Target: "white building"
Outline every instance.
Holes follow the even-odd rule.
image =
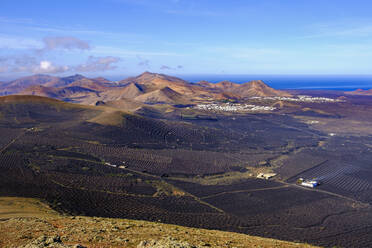
[[[305,180],[301,182],[301,185],[307,187],[314,188],[319,185],[319,182],[316,180]]]
[[[257,178],[265,179],[267,180],[277,175],[276,173],[259,173],[257,176]]]

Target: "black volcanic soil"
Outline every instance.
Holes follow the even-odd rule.
[[[21,101],[0,101],[0,171],[0,196],[38,197],[46,200],[54,209],[67,214],[147,220],[189,226],[232,231],[293,241],[299,241],[323,246],[360,247],[372,247],[372,210],[371,206],[372,174],[371,154],[372,140],[365,125],[371,117],[364,115],[369,111],[372,101],[334,105],[304,104],[299,107],[316,108],[328,113],[337,114],[342,118],[323,116],[310,116],[320,122],[336,124],[327,127],[316,124],[306,124],[307,119],[293,111],[289,113],[253,114],[230,116],[218,116],[217,121],[199,120],[184,121],[151,119],[122,113],[121,125],[103,125],[89,120],[103,110],[98,107],[87,108],[56,101],[30,97]],[[319,178],[322,185],[315,189],[302,188],[295,183],[298,177]],[[257,172],[273,171],[279,174],[271,180],[255,179]],[[329,135],[328,129],[344,126],[347,132],[338,132],[334,135]],[[351,130],[348,123],[357,123],[364,133],[357,136],[355,126]]]

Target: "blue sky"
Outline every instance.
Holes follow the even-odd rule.
[[[372,30],[371,1],[327,0],[233,0],[229,1],[203,0],[68,0],[61,1],[26,0],[0,0],[0,79],[9,78],[36,73],[43,73],[61,75],[80,73],[92,76],[101,75],[110,77],[134,75],[146,70],[156,72],[178,75],[209,74],[372,74]]]

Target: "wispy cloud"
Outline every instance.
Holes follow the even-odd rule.
[[[90,56],[87,61],[86,63],[79,65],[75,68],[76,71],[83,72],[91,72],[104,71],[113,70],[117,68],[116,64],[121,60],[119,57],[108,56],[104,57],[98,57]]]
[[[115,57],[110,56],[102,57],[98,57],[90,56],[85,63],[80,64],[76,65],[58,65],[51,61],[46,59],[40,59],[37,57],[22,55],[23,56],[18,56],[0,57],[0,72],[5,73],[5,72],[16,73],[44,73],[55,74],[74,71],[75,72],[99,72],[113,70],[117,68],[116,64],[122,59]]]
[[[137,58],[139,61],[138,66],[141,67],[150,68],[150,60],[142,58],[141,56],[137,56]]]
[[[231,56],[235,58],[240,58],[244,59],[251,58],[255,58],[271,56],[276,56],[283,53],[284,52],[278,49],[268,48],[241,48],[243,49],[238,49],[234,51],[231,52]]]
[[[200,2],[191,0],[184,1],[178,0],[156,0],[158,1],[150,0],[110,0],[117,3],[122,3],[140,6],[146,8],[156,9],[158,11],[167,14],[175,15],[190,16],[206,16],[204,17],[223,16],[227,14],[225,12],[217,11],[210,9],[204,9],[200,8]]]
[[[299,38],[306,38],[341,37],[372,37],[372,23],[345,23],[337,23],[333,24],[315,24],[311,27],[312,33],[307,35],[302,36]]]
[[[55,36],[92,36],[94,37],[99,36],[107,38],[115,38],[115,41],[119,39],[127,43],[141,43],[148,36],[138,33],[134,33],[119,31],[121,32],[113,32],[108,30],[104,30],[94,29],[82,26],[70,26],[52,25],[49,23],[44,23],[40,21],[34,21],[33,19],[23,18],[9,18],[0,16],[0,24],[8,25],[6,24],[12,24],[18,31],[23,30],[44,33],[50,37],[52,33]]]
[[[210,10],[206,10],[184,9],[168,9],[164,10],[164,13],[175,15],[191,16],[208,17],[221,17],[225,15],[225,13],[221,12],[214,11]]]
[[[185,68],[181,65],[179,65],[175,67],[168,66],[166,65],[162,65],[160,68],[160,70],[177,70]]]
[[[148,36],[141,34],[137,33],[117,32],[104,31],[100,30],[95,30],[87,28],[69,27],[58,26],[42,25],[33,25],[31,26],[27,26],[23,27],[24,29],[46,33],[53,33],[59,35],[65,35],[67,34],[77,36],[82,36],[80,35],[89,36],[95,36],[93,37],[99,36],[107,38],[113,38],[122,40],[128,43],[143,43],[142,40]]]
[[[65,36],[61,37],[45,37],[41,43],[35,41],[24,44],[18,41],[11,45],[12,48],[28,48],[27,50],[16,53],[11,53],[7,55],[0,55],[0,73],[51,73],[51,74],[67,72],[67,71],[88,72],[93,72],[113,70],[117,68],[116,64],[121,61],[121,57],[111,56],[89,56],[86,62],[76,65],[58,65],[48,59],[54,50],[66,51],[79,50],[90,50],[91,48],[89,43],[78,38],[70,36]],[[17,39],[5,39],[0,36],[0,48],[2,44],[5,47],[13,41]],[[35,48],[36,43],[39,47]]]
[[[41,41],[30,38],[21,37],[17,36],[11,36],[3,34],[0,34],[0,48],[5,49],[39,49],[44,45]]]
[[[61,73],[70,70],[70,66],[64,66],[56,65],[52,62],[48,60],[42,59],[41,60],[34,56],[26,55],[20,55],[16,56],[0,57],[0,66],[1,70],[0,71],[4,73],[7,72],[17,73],[21,72],[32,73],[50,73],[52,74],[57,73]]]
[[[160,68],[160,70],[171,70],[172,68],[168,66],[164,65],[163,64]]]
[[[97,46],[91,51],[95,53],[114,54],[119,56],[132,57],[145,56],[143,57],[161,56],[178,57],[187,56],[184,54],[180,53],[164,52],[148,51],[130,50],[116,47],[102,46]]]
[[[244,47],[232,44],[227,47],[215,46],[204,48],[204,52],[206,52],[209,54],[216,54],[224,58],[234,59],[249,60],[263,60],[272,59],[287,52],[282,49],[269,47]]]
[[[70,36],[59,36],[49,37],[51,36],[45,37],[42,41],[29,38],[22,37],[16,36],[11,36],[0,34],[0,48],[9,49],[26,49],[30,51],[36,51],[34,50],[45,51],[50,51],[58,49],[65,50],[90,50],[91,48],[90,44],[86,41],[84,41],[78,38]]]
[[[158,1],[150,0],[109,0],[109,1],[117,3],[121,3],[135,5],[139,6],[150,7],[155,8],[153,7],[163,8],[167,6],[169,6],[169,4],[178,4],[182,2],[190,2],[191,0],[184,1],[178,0],[156,0]]]
[[[43,38],[44,46],[43,50],[49,50],[47,51],[58,49],[71,50],[75,49],[82,50],[87,50],[91,49],[91,47],[89,43],[78,38],[70,36],[64,36],[60,37],[47,37]]]
[[[4,23],[21,24],[32,24],[33,22],[34,21],[30,18],[12,18],[1,16],[0,17],[0,23]]]

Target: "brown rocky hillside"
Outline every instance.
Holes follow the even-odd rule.
[[[219,248],[226,247],[258,247],[267,248],[275,247],[282,248],[287,247],[291,248],[298,247],[314,247],[309,245],[281,241],[265,238],[255,237],[242,234],[177,226],[152,222],[123,219],[97,218],[93,217],[71,216],[64,216],[52,210],[48,206],[36,199],[9,197],[0,197],[0,247],[8,248],[13,247],[35,248],[42,247],[53,247],[57,248],[74,247],[90,247],[95,248],[112,247],[163,248],[184,247],[182,248],[215,247]]]

